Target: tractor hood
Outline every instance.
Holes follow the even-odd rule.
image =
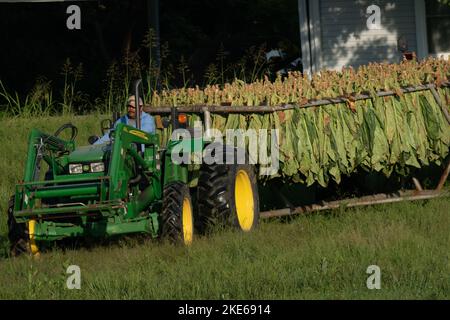
[[[111,149],[110,145],[106,144],[101,144],[97,145],[84,146],[76,148],[68,157],[68,163],[81,163],[100,162],[104,161],[106,155]]]

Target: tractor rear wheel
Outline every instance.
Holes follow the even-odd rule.
[[[10,243],[10,251],[12,256],[17,256],[21,254],[26,253],[32,255],[37,255],[39,251],[34,240],[32,241],[30,240],[29,233],[34,233],[35,221],[33,220],[28,223],[28,228],[26,223],[17,223],[17,222],[13,214],[15,198],[16,197],[12,196],[9,201],[8,206],[8,236]]]
[[[237,149],[230,147],[224,147],[224,164],[213,164],[211,165],[203,164],[200,171],[197,193],[198,203],[198,228],[203,234],[215,227],[232,226],[246,232],[253,230],[257,226],[259,218],[259,199],[258,190],[254,166],[248,164],[248,161],[244,164],[225,164],[225,154],[232,153],[235,160],[237,159],[236,155]]]
[[[162,226],[161,229],[161,237],[176,243],[182,243],[189,246],[192,243],[194,231],[194,225],[192,203],[189,188],[185,183],[179,182],[175,182],[164,187],[163,194],[163,205],[161,217]]]

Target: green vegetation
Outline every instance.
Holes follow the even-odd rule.
[[[272,82],[268,77],[260,78],[264,74],[261,50],[256,50],[249,55],[254,56],[253,65],[244,63],[241,67],[242,72],[231,83],[209,84],[204,88],[190,88],[186,75],[188,67],[182,60],[177,70],[183,74],[184,88],[172,89],[169,85],[171,70],[158,70],[151,55],[147,64],[142,64],[136,54],[127,53],[121,65],[113,64],[108,71],[105,98],[96,100],[97,111],[110,113],[122,105],[129,93],[128,84],[136,77],[142,77],[146,86],[146,100],[153,106],[175,106],[196,104],[241,106],[278,105],[289,104],[300,106],[313,99],[342,97],[348,102],[316,108],[299,108],[262,115],[232,114],[228,116],[213,115],[213,127],[223,132],[228,129],[279,129],[280,159],[280,176],[286,181],[305,183],[309,186],[316,182],[325,188],[332,180],[339,184],[342,177],[350,175],[359,170],[382,172],[388,177],[393,173],[407,175],[413,169],[435,164],[439,165],[447,157],[450,144],[450,129],[437,103],[429,91],[402,94],[401,87],[434,83],[443,101],[449,106],[450,88],[440,86],[448,83],[450,75],[450,60],[429,58],[421,61],[406,61],[400,64],[373,63],[356,69],[346,67],[340,71],[323,71],[309,78],[299,73],[290,73],[286,78],[278,77]],[[87,101],[77,89],[78,83],[82,78],[83,72],[81,64],[74,67],[69,60],[63,65],[64,86],[61,103],[54,101],[50,82],[40,80],[24,102],[17,94],[9,94],[0,81],[0,100],[6,101],[5,114],[28,117],[55,114],[69,115],[82,113],[86,108],[80,106]],[[218,59],[215,70],[221,70],[222,75],[216,73],[207,75],[212,79],[225,81],[223,60]],[[155,37],[149,31],[142,45],[151,52]],[[396,95],[382,98],[376,97],[375,91],[392,90]],[[374,99],[355,101],[355,94],[370,93]],[[163,89],[158,91],[158,79],[165,79]],[[267,137],[267,146],[271,145],[272,137],[270,133]],[[247,79],[245,70],[252,70]]]
[[[267,78],[249,83],[239,80],[223,85],[209,85],[204,88],[187,88],[168,90],[153,94],[151,106],[209,105],[252,106],[276,106],[290,104],[299,108],[264,114],[247,114],[213,115],[212,127],[221,131],[243,129],[279,129],[280,167],[279,176],[286,181],[305,183],[309,186],[316,182],[325,188],[333,180],[339,184],[342,177],[351,175],[359,170],[381,172],[388,177],[393,173],[407,175],[413,169],[435,164],[439,166],[449,153],[450,141],[450,129],[442,111],[430,91],[423,91],[405,94],[399,89],[409,86],[416,86],[426,83],[436,83],[442,101],[448,105],[450,90],[439,86],[450,81],[450,60],[429,58],[420,62],[410,61],[399,64],[374,63],[354,69],[345,67],[340,71],[322,71],[309,78],[299,73],[291,73],[285,78],[279,77],[273,82]],[[343,97],[348,103],[324,105],[320,107],[300,108],[310,100]],[[355,95],[368,92],[373,99],[355,101]],[[395,95],[378,98],[375,93],[380,91],[393,91]],[[274,135],[268,134],[266,146],[270,146]]]
[[[126,238],[92,247],[58,248],[42,254],[38,261],[29,257],[9,258],[6,224],[6,205],[16,182],[22,178],[26,144],[30,129],[36,127],[52,133],[62,124],[70,121],[79,127],[78,144],[85,144],[89,135],[99,131],[98,121],[106,116],[94,115],[87,117],[12,118],[2,119],[0,130],[3,149],[0,164],[2,183],[0,187],[0,274],[0,298],[21,299],[242,299],[385,299],[450,299],[450,203],[448,198],[425,201],[337,211],[318,215],[300,216],[288,221],[278,220],[263,222],[256,232],[243,234],[228,230],[218,232],[210,236],[195,239],[192,248],[177,247],[166,243],[138,238]],[[66,290],[67,267],[72,264],[80,266],[82,279],[81,290]],[[380,266],[382,274],[381,290],[366,289],[367,267],[374,264]]]
[[[68,57],[61,66],[59,76],[50,80],[43,76],[38,77],[28,92],[20,94],[12,88],[0,78],[0,115],[9,116],[32,117],[54,115],[83,115],[93,112],[109,113],[117,111],[117,107],[125,104],[129,96],[133,81],[139,78],[143,79],[144,90],[146,94],[143,98],[145,103],[150,103],[154,93],[171,90],[175,88],[187,88],[198,84],[202,86],[213,85],[223,86],[227,83],[237,79],[247,82],[253,82],[269,74],[269,67],[265,59],[266,46],[251,47],[243,53],[238,62],[227,61],[223,46],[218,50],[216,61],[208,65],[201,82],[194,82],[193,75],[188,63],[182,55],[177,63],[169,59],[169,49],[167,43],[161,46],[160,55],[161,67],[157,63],[154,54],[156,43],[154,32],[151,28],[146,34],[140,47],[135,51],[126,50],[121,59],[112,61],[103,76],[103,81],[96,84],[96,91],[100,93],[93,97],[81,89],[85,86],[85,74],[89,74],[89,70],[85,70],[83,63],[76,63]],[[141,57],[142,52],[148,53],[148,58],[144,61]]]
[[[192,247],[186,248],[158,242],[130,239],[91,248],[69,249],[65,251],[59,249],[43,254],[38,261],[25,256],[17,258],[0,260],[0,298],[21,299],[301,299],[450,299],[450,222],[448,198],[426,202],[396,204],[300,217],[288,222],[277,220],[262,223],[259,229],[249,234],[238,233],[229,230],[195,240]],[[68,265],[78,265],[81,269],[81,290],[68,290],[66,286]],[[366,286],[368,276],[366,272],[368,265],[378,265],[381,269],[381,290],[368,290]]]

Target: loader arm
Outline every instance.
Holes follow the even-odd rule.
[[[33,129],[30,135],[28,145],[28,153],[26,165],[25,164],[24,182],[30,182],[36,179],[37,170],[40,165],[40,160],[44,159],[47,163],[49,160],[48,153],[62,152],[61,153],[74,151],[75,145],[73,141],[67,141],[51,135],[42,132],[36,129]],[[48,163],[50,167],[53,163]]]

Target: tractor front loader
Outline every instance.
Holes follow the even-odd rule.
[[[162,146],[158,135],[140,131],[140,119],[137,118],[137,128],[120,123],[110,133],[110,142],[77,147],[74,140],[78,129],[69,123],[62,127],[53,136],[34,129],[30,133],[24,179],[16,185],[15,192],[9,203],[8,216],[9,237],[12,255],[28,252],[34,255],[38,253],[40,248],[59,240],[70,238],[104,238],[126,234],[146,234],[153,238],[161,237],[189,245],[193,241],[195,225],[204,231],[212,223],[222,222],[232,224],[245,231],[253,229],[257,224],[259,212],[258,193],[254,168],[247,164],[227,163],[203,164],[195,176],[199,176],[197,188],[197,204],[192,203],[190,183],[194,172],[188,170],[188,164],[175,162],[172,156],[175,147],[183,143],[189,152],[201,152],[213,147],[223,153],[223,158],[229,153],[236,153],[235,148],[210,144],[201,137],[193,137],[189,139],[170,139],[166,145]],[[66,129],[72,129],[72,136],[68,141],[59,137],[59,133]],[[46,162],[49,168],[42,180],[40,171],[42,161]],[[173,130],[178,124],[177,119],[172,119]],[[136,84],[136,101],[140,101],[137,88]],[[140,115],[139,106],[136,114]]]

